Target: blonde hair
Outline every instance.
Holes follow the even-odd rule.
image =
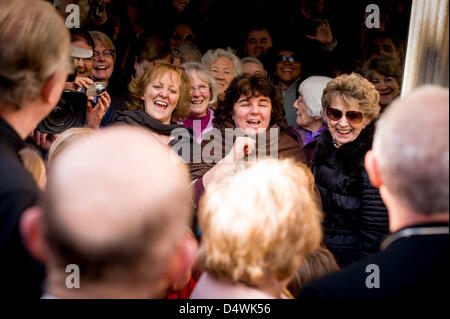
[[[49,151],[47,161],[49,165],[53,162],[58,155],[69,145],[75,141],[81,138],[81,137],[89,135],[95,132],[95,130],[88,127],[74,127],[66,130],[53,142]]]
[[[202,239],[198,261],[200,266],[214,277],[255,287],[263,287],[269,277],[282,281],[293,276],[303,257],[319,245],[322,236],[321,223],[322,215],[316,204],[314,194],[314,182],[312,174],[306,166],[289,159],[280,161],[273,159],[267,159],[251,163],[243,171],[239,165],[225,166],[208,188],[201,200],[199,208],[199,220],[202,231]]]
[[[172,115],[172,121],[183,121],[190,112],[190,94],[191,84],[190,79],[182,67],[176,66],[171,64],[159,62],[154,62],[154,66],[146,68],[146,69],[143,75],[138,78],[133,78],[129,85],[129,90],[131,94],[132,101],[128,104],[128,108],[132,110],[139,109],[145,109],[142,99],[149,84],[155,80],[163,76],[166,72],[176,76],[181,81],[180,90],[180,96],[178,102]]]
[[[51,5],[47,1],[24,0],[0,0],[0,42],[2,46],[0,53],[0,105],[5,104],[14,106],[18,111],[25,100],[35,100],[44,82],[58,71],[63,70],[67,72],[70,65],[70,35],[62,19]]]
[[[291,294],[295,296],[303,286],[307,283],[320,278],[326,275],[339,270],[339,268],[335,259],[331,252],[325,248],[317,248],[317,249],[305,256],[305,257],[293,280],[289,283],[288,288]]]
[[[46,168],[42,157],[37,150],[29,147],[26,147],[19,151],[19,155],[21,159],[23,165],[31,174],[34,180],[39,187],[45,188],[45,184],[41,186],[42,177],[46,175]]]
[[[95,51],[95,46],[100,43],[108,50],[110,50],[114,51],[113,58],[115,64],[116,58],[116,50],[114,45],[112,41],[105,33],[98,31],[89,31],[89,33],[93,39],[94,41],[94,49]]]
[[[330,106],[332,99],[339,97],[347,105],[351,103],[351,100],[355,100],[358,104],[365,117],[371,120],[378,117],[380,111],[379,100],[379,93],[372,83],[357,73],[353,73],[349,74],[343,74],[335,78],[329,82],[323,91],[322,100],[322,106],[325,111]]]

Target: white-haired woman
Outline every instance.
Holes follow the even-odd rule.
[[[201,143],[204,133],[213,129],[214,110],[210,107],[217,101],[217,97],[219,93],[219,88],[212,74],[203,64],[196,62],[185,62],[182,66],[189,77],[191,82],[190,97],[190,112],[182,124],[188,127],[192,127],[194,131],[194,139],[199,143]]]
[[[225,91],[233,79],[242,72],[242,68],[240,60],[236,55],[232,49],[228,47],[229,48],[223,49],[221,48],[208,50],[202,57],[201,62],[210,70],[214,77],[219,87],[220,92],[218,98],[222,99]]]
[[[298,96],[293,106],[297,111],[296,124],[288,128],[287,133],[293,137],[298,141],[304,152],[308,162],[310,165],[316,146],[316,142],[320,134],[326,127],[326,119],[323,113],[322,104],[321,102],[323,90],[331,79],[331,78],[323,76],[311,76],[303,81],[299,86],[298,91]]]

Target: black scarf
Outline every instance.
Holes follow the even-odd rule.
[[[187,129],[181,124],[174,123],[168,124],[163,124],[153,118],[149,115],[142,109],[136,110],[116,111],[114,117],[113,122],[118,123],[124,123],[134,125],[143,126],[158,134],[169,136],[171,135],[172,131],[178,128],[182,128]]]

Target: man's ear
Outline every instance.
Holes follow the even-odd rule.
[[[370,150],[366,153],[365,158],[365,167],[368,173],[368,175],[372,185],[377,188],[379,188],[382,184],[382,182],[380,176],[376,159],[372,150]]]
[[[191,273],[192,268],[195,262],[198,245],[194,238],[187,237],[183,239],[172,258],[171,258],[167,267],[167,273],[169,284],[169,289],[176,290],[174,291],[180,290],[188,283]]]
[[[45,81],[41,89],[40,93],[42,98],[47,104],[52,105],[56,105],[58,102],[61,96],[62,90],[62,86],[60,86],[61,77],[63,76],[62,72],[57,71]]]
[[[42,227],[42,211],[40,207],[34,206],[29,208],[22,214],[19,225],[20,229],[21,236],[25,246],[32,256],[43,264],[46,260],[46,254],[43,236]]]

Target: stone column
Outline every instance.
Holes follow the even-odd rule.
[[[406,95],[412,90],[417,87],[424,84],[435,84],[448,87],[449,85],[449,0],[413,0],[408,39],[402,88],[402,96]]]

